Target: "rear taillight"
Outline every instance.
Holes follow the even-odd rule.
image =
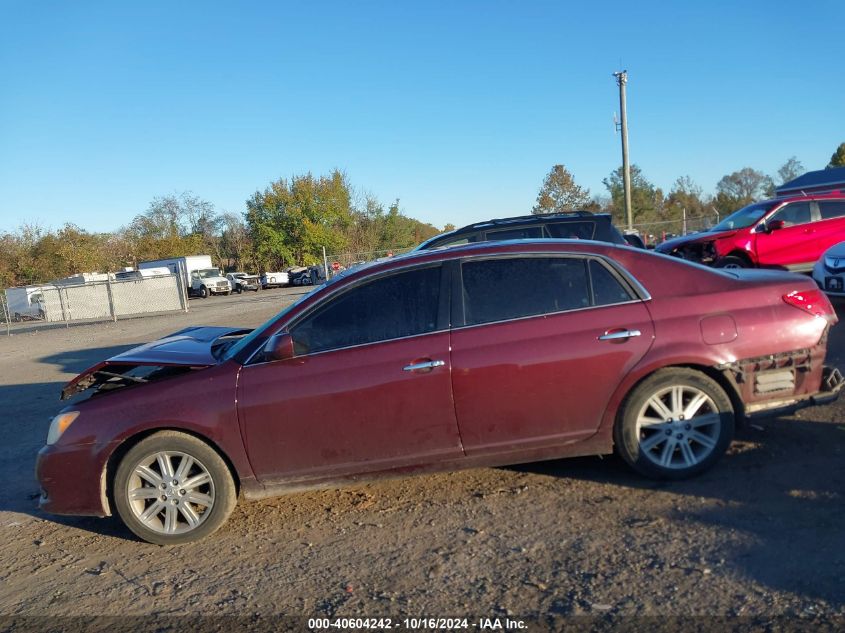
[[[813,289],[801,291],[797,290],[782,296],[783,300],[788,304],[805,311],[816,316],[829,318],[835,314],[833,307],[824,292],[818,289]]]

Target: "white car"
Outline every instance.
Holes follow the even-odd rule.
[[[247,290],[258,291],[261,286],[257,275],[252,275],[242,272],[236,272],[232,273],[227,273],[226,277],[229,282],[232,291],[240,293]]]
[[[835,297],[845,297],[845,242],[840,242],[826,250],[815,264],[812,273],[814,279],[820,288],[824,290],[828,295]]]
[[[289,276],[287,272],[267,272],[261,276],[261,284],[264,289],[275,287],[281,287],[289,284]]]

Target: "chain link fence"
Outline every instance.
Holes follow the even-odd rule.
[[[342,271],[367,262],[375,261],[392,257],[411,251],[415,247],[407,247],[372,251],[329,254],[326,255],[326,261],[328,269],[328,279]],[[322,266],[318,267],[322,270]]]
[[[642,238],[645,243],[650,246],[658,244],[666,239],[682,235],[704,231],[713,227],[718,221],[718,216],[708,216],[690,217],[683,219],[634,224],[633,228]]]
[[[120,318],[152,313],[179,311],[188,311],[188,296],[182,280],[177,274],[159,276],[97,281],[69,284],[59,282],[10,288],[2,292],[2,317],[7,335],[33,324],[68,324],[76,322],[116,321]]]

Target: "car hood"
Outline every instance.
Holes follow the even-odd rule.
[[[663,242],[656,246],[656,251],[666,253],[685,245],[700,242],[708,242],[730,237],[736,234],[738,230],[730,230],[726,231],[713,232],[707,231],[674,238]]]
[[[201,326],[185,329],[158,340],[131,349],[102,361],[87,369],[65,385],[62,390],[62,399],[66,399],[74,394],[110,380],[121,379],[136,382],[147,382],[147,380],[128,376],[127,373],[139,367],[177,367],[200,368],[216,365],[218,361],[212,353],[213,344],[219,337],[246,334],[252,330],[242,328]]]
[[[840,242],[835,244],[829,248],[824,252],[823,256],[840,259],[845,259],[845,242]]]

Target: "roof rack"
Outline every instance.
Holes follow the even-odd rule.
[[[562,218],[577,217],[593,217],[599,215],[609,215],[607,214],[595,214],[591,212],[580,210],[582,211],[563,212],[543,214],[535,214],[490,220],[478,222],[461,227],[461,231],[492,226],[500,226],[512,224],[530,220]]]

